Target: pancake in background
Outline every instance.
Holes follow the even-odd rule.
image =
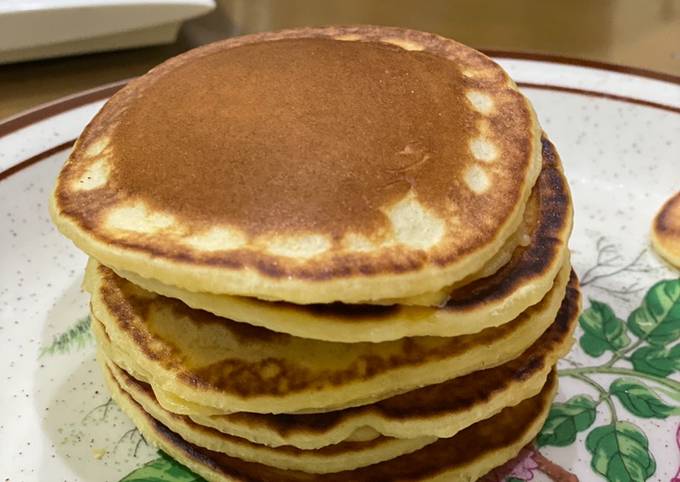
[[[393,340],[408,336],[455,336],[472,333],[511,321],[529,306],[539,302],[550,288],[567,252],[567,244],[572,225],[572,208],[568,186],[563,174],[560,161],[552,143],[543,139],[543,168],[525,210],[524,228],[511,237],[514,241],[489,262],[483,279],[468,282],[464,288],[454,289],[447,294],[448,301],[440,308],[405,306],[382,306],[335,304],[299,305],[281,302],[268,302],[251,298],[191,292],[167,285],[125,271],[117,273],[149,291],[180,299],[191,307],[202,309],[230,319],[301,337],[341,342],[380,341]],[[529,238],[521,243],[522,236]]]
[[[366,404],[414,389],[503,364],[517,357],[540,337],[553,322],[564,297],[570,270],[568,262],[560,272],[553,287],[542,301],[528,309],[512,322],[474,334],[451,338],[433,337],[415,337],[381,343],[335,343],[299,338],[220,318],[206,312],[189,308],[181,302],[143,290],[103,266],[86,271],[85,287],[92,295],[91,303],[94,333],[110,359],[135,377],[151,384],[160,403],[173,412],[185,414],[213,414],[245,411],[259,413],[282,413],[327,411]]]
[[[55,225],[85,252],[109,266],[188,290],[306,303],[354,302],[403,298],[435,292],[481,269],[519,227],[527,200],[541,168],[541,132],[532,107],[505,72],[487,56],[454,41],[431,34],[389,27],[362,26],[301,29],[239,37],[201,47],[171,59],[129,83],[111,98],[85,129],[61,172],[49,206]]]
[[[358,441],[371,440],[380,435],[402,438],[429,437],[448,438],[470,425],[494,415],[504,408],[518,403],[537,394],[542,388],[553,365],[568,352],[573,340],[572,336],[580,306],[580,296],[574,272],[556,320],[534,344],[517,358],[499,367],[480,371],[439,384],[421,388],[369,405],[332,412],[299,415],[291,414],[268,415],[243,412],[226,415],[207,416],[193,415],[192,420],[200,425],[212,427],[222,432],[257,443],[275,447],[285,445],[311,450],[348,440]]]
[[[491,418],[473,425],[448,439],[441,439],[415,452],[360,469],[330,474],[311,474],[298,471],[282,470],[256,463],[248,462],[193,445],[152,417],[138,404],[128,396],[121,396],[116,400],[147,440],[210,482],[308,482],[313,480],[319,482],[366,482],[380,480],[432,481],[437,480],[468,482],[478,478],[516,456],[524,445],[534,438],[544,423],[557,388],[557,376],[553,371],[542,391],[537,395],[503,411]]]
[[[678,192],[665,203],[655,217],[652,225],[651,238],[652,245],[657,252],[668,262],[675,267],[680,269],[680,192]]]

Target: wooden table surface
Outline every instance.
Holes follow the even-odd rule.
[[[234,35],[299,26],[360,23],[395,25],[436,32],[481,49],[542,53],[612,63],[680,75],[680,0],[512,0],[254,0],[218,0],[218,8],[206,16],[186,22],[175,44],[0,66],[0,120],[44,102],[106,83],[139,75],[171,56],[197,45]]]

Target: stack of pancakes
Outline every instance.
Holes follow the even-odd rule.
[[[570,266],[567,244],[572,222],[571,198],[556,150],[542,132],[531,106],[500,67],[475,50],[435,35],[386,27],[346,27],[296,30],[237,38],[203,47],[165,62],[117,93],[86,128],[60,174],[51,202],[51,213],[59,229],[91,257],[85,277],[99,357],[110,393],[147,439],[208,480],[474,480],[515,456],[539,431],[556,390],[555,363],[569,350],[579,303],[578,284]]]

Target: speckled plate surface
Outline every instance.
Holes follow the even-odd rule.
[[[680,84],[678,80],[535,59],[501,58],[501,62],[533,101],[543,125],[560,151],[574,194],[576,218],[572,241],[573,261],[584,286],[585,300],[577,334],[578,343],[560,366],[560,392],[536,444],[524,450],[503,475],[489,476],[489,480],[559,480],[680,481],[680,278],[649,250],[648,229],[656,209],[680,187]],[[47,214],[47,195],[76,135],[119,85],[111,85],[75,96],[0,123],[0,383],[0,481],[180,481],[201,480],[149,446],[109,398],[97,369],[86,306],[87,300],[80,287],[86,257],[53,229]]]

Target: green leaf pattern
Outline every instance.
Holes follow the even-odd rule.
[[[68,330],[53,338],[52,342],[48,346],[41,349],[39,357],[42,357],[46,355],[63,354],[75,349],[76,350],[84,348],[89,343],[93,340],[90,330],[90,316],[85,316],[79,320],[72,326]]]
[[[586,353],[594,357],[598,357],[607,351],[616,351],[627,346],[631,342],[627,334],[623,320],[619,319],[607,304],[594,300],[590,300],[591,306],[580,315],[579,323],[584,332],[580,339],[580,345]]]
[[[629,329],[641,339],[648,341],[651,345],[664,346],[680,338],[680,282],[676,280],[665,280],[654,285],[645,296],[642,305],[631,313],[627,321]]]
[[[643,418],[651,418],[666,419],[669,415],[679,412],[676,408],[670,406],[665,403],[646,385],[634,379],[626,378],[620,378],[613,382],[610,387],[610,393],[617,397],[626,409],[634,415]]]
[[[638,482],[646,480],[653,475],[656,469],[655,461],[650,452],[647,438],[635,425],[622,421],[595,428],[588,436],[586,440],[586,448],[592,455],[591,465],[594,470],[605,477],[610,481],[623,482]]]
[[[564,446],[571,445],[576,439],[578,432],[584,431],[592,425],[595,419],[597,402],[587,395],[573,396],[566,403],[554,403],[551,409],[545,424],[538,437],[537,442],[539,446],[549,445],[556,446]]]
[[[160,451],[159,457],[149,462],[135,470],[119,481],[121,482],[206,482],[203,478],[195,474],[166,454]]]
[[[634,367],[637,371],[657,376],[666,377],[671,374],[680,370],[680,343],[671,347],[649,346],[644,346],[633,352],[630,360]]]

